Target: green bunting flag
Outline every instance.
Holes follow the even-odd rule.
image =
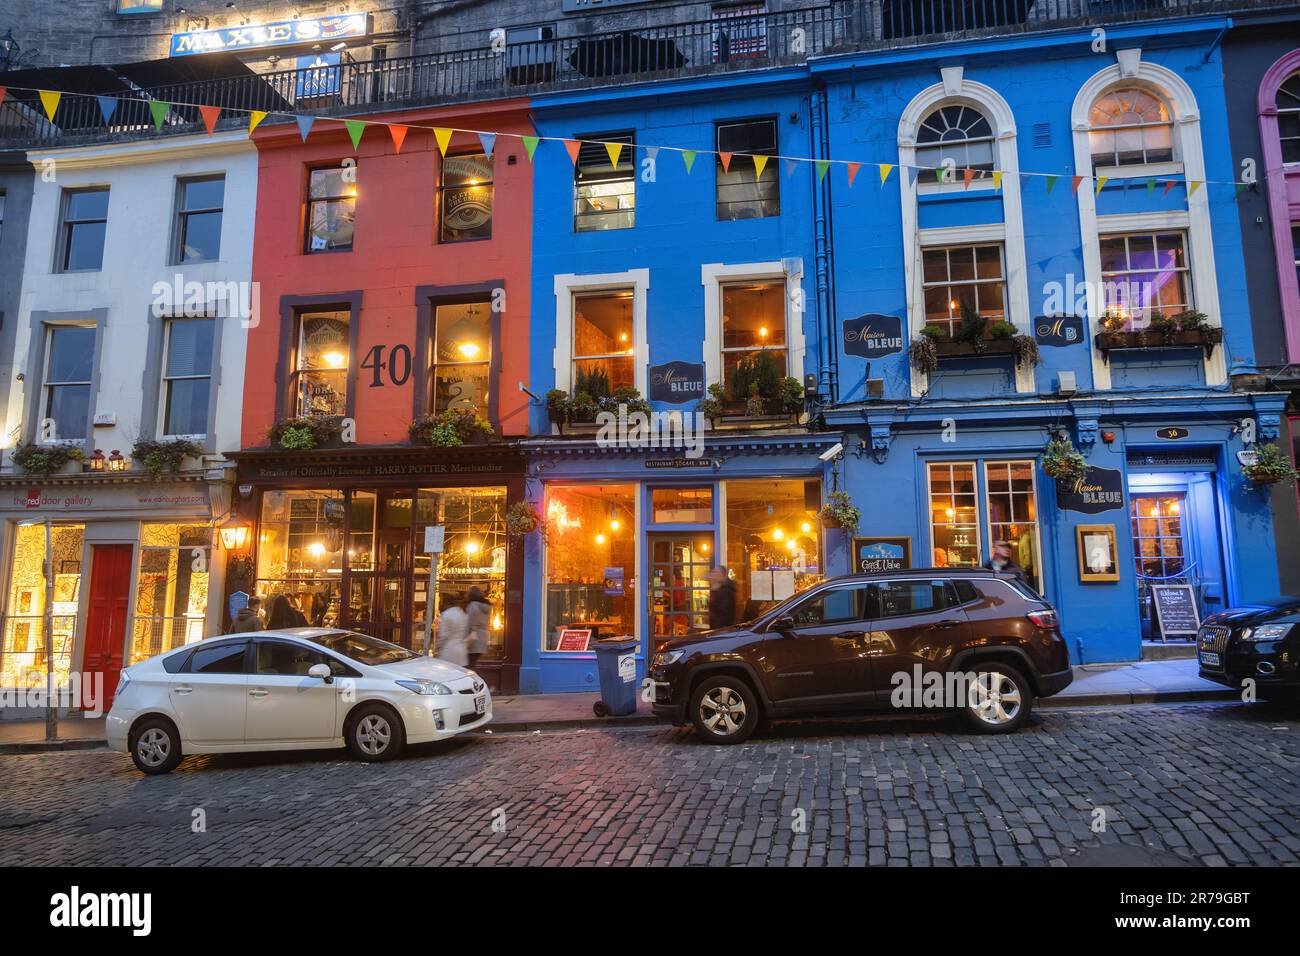
[[[160,131],[165,121],[170,108],[170,104],[164,101],[156,100],[149,100],[149,106],[156,129]]]
[[[682,150],[681,154],[685,165],[688,176],[691,172],[696,156],[696,152],[692,150]]]
[[[1046,193],[1050,195],[1058,179],[1058,175],[1048,175],[1046,178]]]
[[[1148,178],[1146,182],[1146,186],[1147,190],[1149,196],[1152,196],[1154,193],[1156,182],[1154,178]]]
[[[526,135],[521,137],[522,141],[527,153],[530,162],[534,160],[534,155],[539,143],[539,137],[535,136],[528,136]]]
[[[345,124],[355,150],[359,148],[359,144],[365,128],[364,122],[353,120],[346,120]]]
[[[830,164],[830,160],[815,160],[815,166],[817,178],[820,183],[823,180],[829,168]]]
[[[1235,190],[1234,199],[1238,199],[1242,193],[1246,188],[1248,184],[1243,182],[1240,182],[1235,184]]]

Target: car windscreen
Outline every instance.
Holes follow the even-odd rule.
[[[374,666],[395,663],[412,659],[418,656],[405,648],[361,633],[344,631],[336,631],[310,637],[308,639],[342,656],[366,665]]]

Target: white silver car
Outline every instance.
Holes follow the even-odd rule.
[[[295,628],[209,638],[125,668],[105,724],[109,749],[130,753],[138,769],[149,774],[169,773],[184,755],[346,747],[363,762],[395,758],[405,744],[445,739],[486,724],[492,719],[492,698],[483,680],[472,671],[360,633],[328,628]]]

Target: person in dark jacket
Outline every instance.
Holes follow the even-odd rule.
[[[261,599],[256,595],[249,597],[247,604],[238,611],[228,633],[238,633],[259,631],[263,630],[263,624],[260,612]]]
[[[269,630],[309,626],[307,619],[291,602],[288,596],[281,594],[275,596],[271,602],[267,628]]]
[[[1012,560],[1010,545],[1007,541],[998,541],[994,544],[992,557],[984,564],[985,568],[998,572],[1012,575],[1023,584],[1029,585],[1028,576],[1024,569]]]
[[[732,627],[736,623],[737,588],[727,569],[721,565],[713,567],[709,575],[710,584],[709,605],[709,629]]]

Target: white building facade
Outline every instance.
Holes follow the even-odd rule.
[[[0,689],[43,687],[50,663],[57,683],[101,674],[106,706],[124,666],[220,630],[224,564],[216,526],[229,516],[234,474],[221,451],[238,448],[247,328],[257,320],[250,281],[258,154],[243,132],[34,151],[28,157],[37,169],[16,335],[6,419],[0,443]],[[46,521],[50,525],[53,641],[44,641]],[[0,709],[0,717],[25,716],[22,706]]]

